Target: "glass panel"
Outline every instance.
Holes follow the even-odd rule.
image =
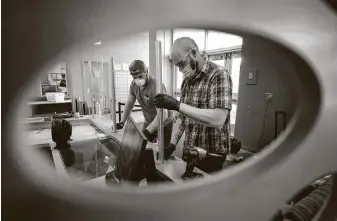
[[[100,101],[104,93],[103,78],[102,67],[102,63],[100,62],[91,62],[92,74],[92,78],[93,92],[95,101]]]
[[[183,37],[187,37],[191,38],[195,41],[198,46],[200,51],[204,51],[205,47],[205,30],[195,29],[175,29],[174,32],[173,37],[173,41],[174,41],[179,38]]]
[[[93,62],[91,63],[92,71],[92,78],[93,88],[94,98],[96,103],[98,102],[100,106],[101,111],[105,110],[109,105],[109,98],[108,100],[109,94],[109,66],[108,62],[102,61],[104,62]],[[96,110],[96,115],[98,112],[98,110]]]
[[[84,95],[84,99],[87,103],[89,107],[92,107],[92,92],[91,75],[89,66],[89,62],[85,61],[82,63],[83,67],[83,83]],[[83,98],[80,99],[83,100]]]
[[[113,142],[111,138],[100,140],[96,139],[79,142],[72,143],[71,149],[60,150],[60,153],[68,174],[70,178],[80,181],[85,181],[97,178],[105,175],[116,168],[116,164],[117,146],[113,145]]]
[[[242,45],[242,38],[238,36],[221,32],[211,31],[209,31],[207,37],[207,50],[223,49]]]
[[[90,66],[88,61],[83,62],[83,73],[85,96],[84,98],[87,103],[89,107],[96,107],[97,101],[100,105],[100,112],[104,112],[108,111],[110,102],[109,99],[110,78],[109,75],[109,64],[106,58],[106,60],[102,62],[94,61],[90,61],[91,67],[90,71]],[[98,110],[95,109],[95,113],[98,114]],[[95,105],[92,103],[94,98]]]

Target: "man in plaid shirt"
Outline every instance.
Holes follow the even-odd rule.
[[[185,139],[184,148],[200,147],[212,153],[220,154],[224,155],[228,153],[230,148],[230,113],[232,106],[232,81],[228,72],[224,68],[206,60],[202,57],[194,40],[185,37],[175,40],[171,53],[172,61],[179,69],[183,74],[183,81],[181,87],[181,102],[170,96],[163,94],[158,94],[155,99],[155,104],[157,108],[162,108],[179,111],[182,120],[178,131],[170,145],[165,148],[165,158],[172,154],[183,133],[185,132]],[[231,160],[236,160],[236,155],[228,154],[226,159]]]

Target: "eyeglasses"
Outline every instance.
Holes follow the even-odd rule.
[[[181,67],[179,68],[184,68],[186,66],[187,62],[187,58],[192,50],[196,48],[193,48],[189,50],[187,54],[184,58],[184,59],[177,63],[176,66]]]

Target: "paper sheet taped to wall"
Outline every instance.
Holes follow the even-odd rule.
[[[115,70],[119,71],[120,69],[121,71],[121,64],[115,64]]]
[[[127,71],[128,69],[129,71],[129,65],[127,63],[123,63],[123,70]]]

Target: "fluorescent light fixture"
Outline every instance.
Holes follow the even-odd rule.
[[[97,42],[93,43],[96,45],[101,45],[101,41],[99,41]]]

